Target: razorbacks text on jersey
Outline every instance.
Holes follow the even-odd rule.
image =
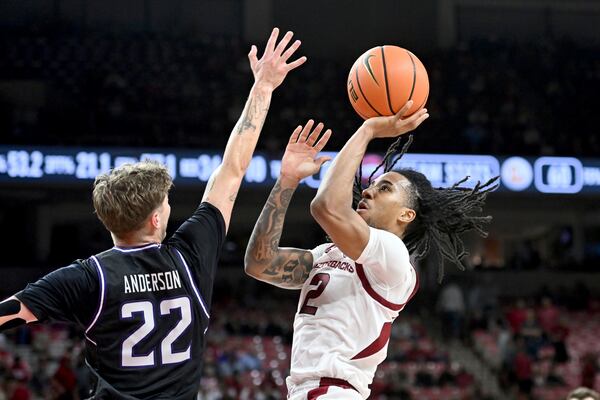
[[[370,227],[369,242],[360,257],[355,261],[346,256],[333,244],[323,244],[313,250],[313,269],[302,287],[298,308],[295,316],[290,375],[287,379],[289,396],[314,388],[322,378],[332,378],[346,381],[366,399],[370,392],[369,388],[377,367],[386,357],[392,322],[418,289],[418,280],[416,272],[410,262],[408,251],[401,239],[392,233]]]
[[[209,322],[213,283],[218,259],[225,235],[225,224],[220,211],[208,203],[202,203],[191,217],[163,244],[149,244],[132,248],[113,248],[49,274],[16,295],[34,314],[41,321],[58,320],[75,322],[85,330],[86,344],[86,361],[98,379],[92,399],[175,399],[190,400],[196,398],[200,382],[205,336]]]

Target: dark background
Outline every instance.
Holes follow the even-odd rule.
[[[275,93],[258,149],[278,157],[293,127],[311,117],[323,121],[335,131],[329,149],[337,151],[361,122],[350,106],[344,87],[348,70],[357,57],[371,47],[390,43],[413,50],[428,69],[431,91],[427,106],[432,117],[420,128],[410,152],[539,156],[597,157],[600,153],[599,116],[596,107],[600,76],[600,1],[502,0],[346,1],[230,0],[103,0],[6,1],[0,2],[0,145],[147,147],[222,151],[253,82],[246,55],[252,43],[262,48],[272,27],[294,31],[309,62],[289,76]],[[436,260],[433,256],[418,264],[423,288],[406,311],[375,386],[374,398],[464,398],[557,398],[595,374],[599,350],[587,334],[597,328],[594,297],[599,287],[600,215],[597,196],[503,193],[491,194],[485,211],[494,216],[488,240],[469,236],[469,271],[461,272],[448,265],[445,284],[436,284]],[[242,257],[250,233],[270,188],[244,186],[239,195],[215,293],[216,321],[212,327],[202,398],[259,398],[280,398],[289,360],[277,357],[287,352],[297,293],[274,289],[242,275]],[[110,237],[94,216],[90,198],[91,184],[74,186],[10,183],[0,184],[0,239],[4,246],[0,267],[0,294],[5,298],[45,273],[111,246]],[[65,368],[83,375],[76,332],[38,328],[0,336],[0,395],[15,396],[15,387],[26,387],[38,398],[52,398],[76,390],[56,376],[62,356]],[[325,239],[307,210],[314,191],[304,187],[297,192],[289,212],[282,244],[311,248]],[[205,189],[201,185],[176,187],[171,193],[172,231],[193,211]],[[556,361],[557,327],[544,326],[542,298],[551,298],[571,336],[563,335],[572,358],[567,362]],[[436,303],[449,288],[459,290],[464,302],[462,310],[448,310]],[[467,380],[466,384],[428,383],[418,372],[427,371],[437,380],[444,370]],[[32,377],[48,375],[46,382],[38,383],[31,377],[21,378],[16,355],[27,361]],[[530,331],[510,324],[527,314],[526,309],[535,313]],[[383,152],[389,143],[374,143],[370,150]],[[523,335],[528,358],[518,357]],[[552,385],[552,370],[567,384]],[[85,377],[77,376],[82,393],[85,389]],[[552,346],[554,356],[539,354]],[[473,383],[460,373],[465,367]]]

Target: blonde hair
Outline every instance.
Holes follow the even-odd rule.
[[[590,398],[596,400],[600,400],[600,394],[597,392],[591,389],[584,387],[579,387],[568,394],[566,400],[584,400]]]
[[[133,232],[141,228],[144,222],[156,208],[160,207],[172,185],[172,179],[165,166],[153,161],[144,161],[133,164],[125,164],[112,170],[108,173],[97,176],[94,183],[93,194],[93,203],[96,214],[107,229],[117,236]]]

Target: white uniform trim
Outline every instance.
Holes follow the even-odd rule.
[[[210,319],[210,317],[206,306],[195,284],[189,268],[185,260],[180,252],[174,246],[173,248],[175,252],[176,252],[183,264],[185,268],[192,287],[195,294],[199,302],[206,317]]]
[[[98,271],[99,276],[100,280],[100,299],[98,309],[94,319],[85,331],[86,337],[89,340],[93,343],[97,344],[86,335],[93,327],[101,314],[103,308],[105,295],[105,280],[104,276],[103,271],[98,260],[95,256],[90,257],[94,262]]]
[[[134,248],[126,249],[128,248],[122,248],[115,246],[112,248],[120,252],[127,253],[141,251],[151,248],[158,248],[161,246],[158,244],[154,243],[142,247]]]

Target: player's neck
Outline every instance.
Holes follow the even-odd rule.
[[[396,234],[399,238],[403,240],[406,235],[406,231],[407,225],[404,225],[399,227],[394,231],[392,233]]]
[[[111,231],[111,235],[114,245],[118,247],[136,247],[154,243],[159,243],[162,241],[154,236],[156,235],[148,235],[141,232],[136,232],[126,235],[122,235],[118,237],[113,233]]]

